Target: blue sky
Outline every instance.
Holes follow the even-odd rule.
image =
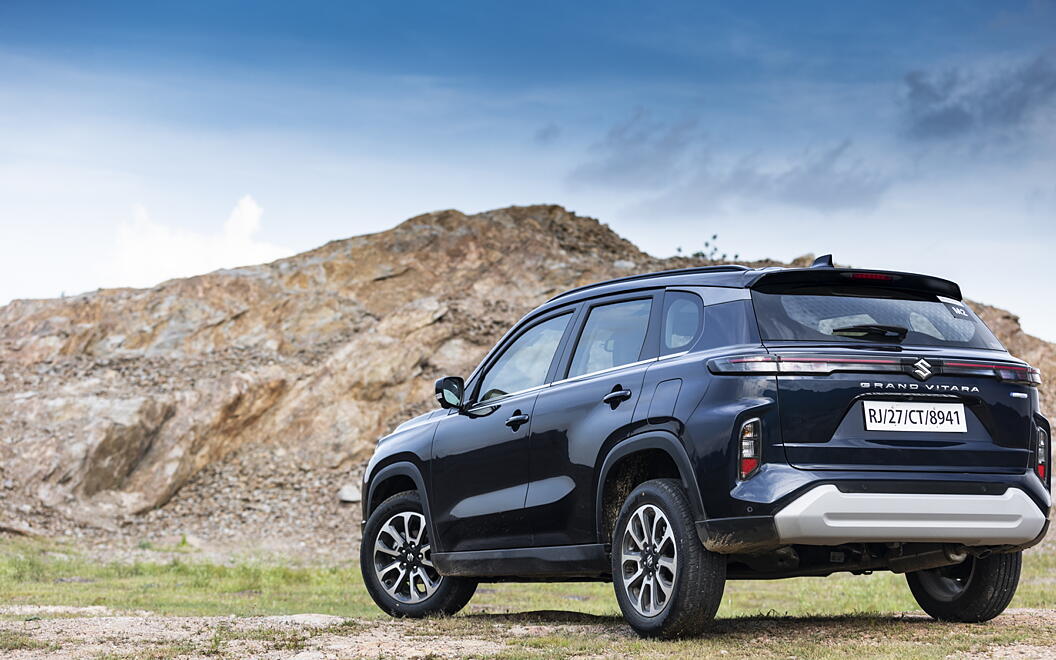
[[[968,296],[1016,311],[1029,331],[1056,341],[1056,312],[1049,293],[1056,272],[1056,23],[1056,1],[992,2],[531,3],[47,2],[1,1],[0,9],[0,301],[125,285],[148,286],[165,278],[277,258],[338,238],[385,229],[412,215],[443,208],[477,211],[513,204],[556,203],[601,219],[654,255],[697,250],[715,232],[723,251],[753,258],[833,252],[840,262],[930,272],[960,281]]]

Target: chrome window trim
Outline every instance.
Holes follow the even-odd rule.
[[[688,350],[679,352],[660,356],[656,360],[665,360],[680,357],[686,355],[691,351]]]
[[[654,357],[647,359],[620,365],[567,378],[552,382],[551,385],[556,385],[586,379],[598,375],[608,373],[649,363],[655,362],[659,359]]]
[[[476,402],[470,407],[466,408],[467,411],[473,411],[484,408],[492,407],[497,404],[509,399],[538,390],[544,389],[550,386],[550,383],[544,383],[544,384],[506,394],[500,397],[480,402]]]

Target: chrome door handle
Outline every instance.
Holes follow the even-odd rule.
[[[632,396],[632,391],[624,389],[622,390],[616,390],[606,395],[602,400],[605,403],[615,407],[619,405],[619,403],[628,399]]]
[[[520,411],[515,411],[515,414],[508,418],[505,422],[506,425],[516,431],[519,426],[529,421],[529,415],[520,413]]]

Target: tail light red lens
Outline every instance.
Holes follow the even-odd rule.
[[[708,366],[713,373],[728,374],[779,374],[799,374],[803,375],[826,374],[836,371],[902,372],[902,363],[899,359],[887,358],[852,358],[836,356],[829,357],[823,356],[816,357],[770,354],[772,355],[756,355],[714,359],[709,361]]]
[[[995,364],[993,363],[954,361],[945,361],[943,365],[943,372],[953,375],[973,375],[994,376],[1003,381],[1012,382],[1032,386],[1037,386],[1041,384],[1041,374],[1039,369],[1026,365]]]
[[[823,375],[840,372],[909,373],[907,365],[911,365],[917,358],[848,357],[841,355],[828,356],[787,354],[755,354],[712,359],[708,363],[709,371],[718,374],[762,374]],[[937,370],[937,375],[950,376],[979,376],[997,378],[1003,381],[1032,386],[1041,385],[1040,371],[1028,365],[938,359],[928,357],[932,368]]]
[[[761,463],[761,420],[753,419],[743,423],[739,431],[739,445],[738,468],[739,479],[743,480],[749,478],[758,470]]]
[[[884,273],[866,272],[854,272],[846,274],[850,279],[880,281],[892,281],[896,279],[896,276]]]
[[[1043,482],[1046,481],[1047,471],[1047,465],[1049,457],[1048,440],[1048,435],[1046,431],[1039,427],[1037,433],[1035,471],[1038,476]]]

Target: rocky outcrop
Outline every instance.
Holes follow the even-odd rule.
[[[577,216],[555,205],[503,209],[469,216],[451,210],[412,218],[390,231],[333,242],[315,250],[269,264],[214,272],[141,290],[105,290],[62,299],[18,301],[0,309],[0,481],[6,490],[99,525],[116,515],[146,511],[165,503],[192,475],[248,444],[294,453],[304,469],[341,470],[360,462],[380,436],[401,420],[429,408],[432,380],[443,374],[467,374],[483,354],[518,317],[556,292],[584,283],[635,272],[697,264],[699,259],[653,259],[594,219]],[[1013,351],[1053,374],[1053,346],[1023,333],[1014,315],[981,305],[979,310]],[[1046,389],[1045,405],[1054,403]]]

